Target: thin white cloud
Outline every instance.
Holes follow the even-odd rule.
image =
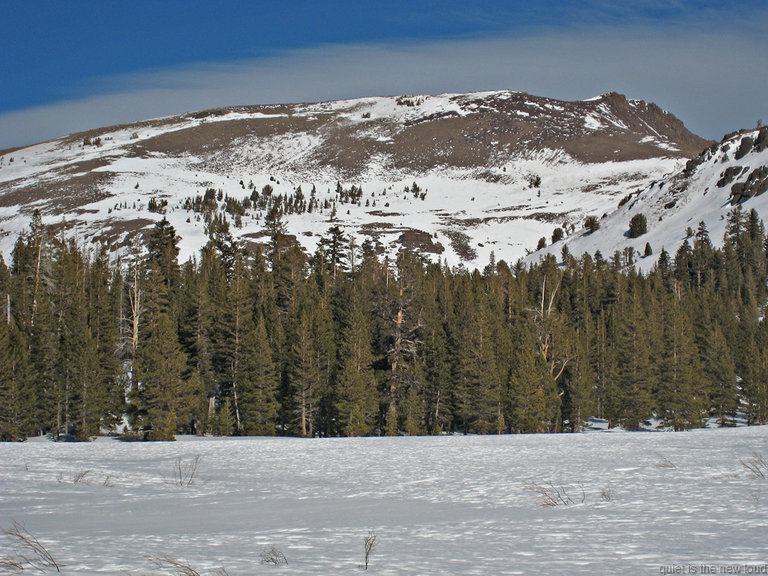
[[[688,31],[666,27],[652,32],[643,27],[616,29],[601,27],[564,31],[552,31],[536,36],[469,39],[423,43],[332,45],[278,54],[268,58],[224,64],[204,64],[103,80],[92,97],[0,115],[0,149],[35,142],[82,130],[177,113],[227,105],[316,101],[374,95],[455,92],[507,88],[563,99],[581,99],[612,90],[655,102],[682,118],[690,129],[704,136],[716,139],[726,132],[754,125],[759,118],[767,118],[765,95],[768,91],[767,61],[768,43],[765,36],[742,29],[719,30],[705,25]]]

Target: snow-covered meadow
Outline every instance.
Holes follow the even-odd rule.
[[[17,521],[42,542],[67,574],[174,574],[172,568],[157,565],[157,559],[176,559],[204,574],[252,575],[257,574],[361,574],[364,560],[363,539],[372,529],[377,537],[368,572],[381,575],[658,574],[678,569],[701,574],[702,568],[741,569],[743,574],[768,570],[768,480],[750,471],[746,464],[768,473],[757,458],[768,454],[768,427],[739,428],[681,432],[598,432],[582,434],[321,439],[267,438],[180,438],[176,443],[130,443],[108,438],[82,444],[35,441],[0,445],[0,526],[7,528]],[[262,554],[273,547],[284,554],[287,565],[262,564]],[[15,555],[13,538],[0,539],[0,557]],[[192,482],[177,482],[180,469]]]

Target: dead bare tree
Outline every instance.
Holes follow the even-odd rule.
[[[121,275],[123,284],[120,291],[119,310],[119,333],[118,354],[122,364],[121,380],[126,394],[134,390],[138,383],[133,381],[133,369],[137,351],[139,344],[141,319],[145,309],[144,296],[142,288],[144,273],[142,262],[142,253],[143,249],[138,235],[132,243],[129,257],[130,263],[125,276]],[[124,300],[127,294],[127,305]]]
[[[554,381],[557,382],[564,372],[568,364],[577,357],[570,350],[566,350],[558,338],[561,326],[561,319],[554,307],[556,296],[562,281],[562,275],[559,275],[557,283],[550,293],[547,300],[547,276],[543,277],[540,303],[538,308],[529,308],[528,311],[532,314],[532,318],[537,330],[538,345],[537,346],[539,354],[547,367]]]
[[[389,387],[389,404],[385,430],[387,435],[397,434],[398,401],[402,389],[413,381],[412,365],[420,343],[419,334],[424,325],[421,309],[417,309],[415,305],[414,287],[416,283],[412,265],[414,261],[409,252],[403,252],[398,256],[397,269],[397,286],[384,298],[383,307],[379,314],[390,324],[389,335],[392,341],[386,356],[390,364]],[[387,271],[387,281],[390,276]]]

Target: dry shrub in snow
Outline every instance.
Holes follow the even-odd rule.
[[[261,564],[266,564],[277,565],[288,564],[287,560],[284,554],[278,549],[274,545],[261,551]]]
[[[568,493],[564,486],[557,487],[551,482],[544,485],[533,482],[529,482],[525,487],[526,490],[535,494],[541,497],[539,504],[544,507],[548,507],[565,506],[577,503]],[[586,494],[582,483],[579,482],[580,491],[581,491],[580,503],[584,503],[586,499]]]
[[[11,573],[23,573],[27,568],[43,573],[53,571],[60,573],[60,566],[42,543],[26,529],[22,523],[15,521],[11,527],[3,530],[3,534],[11,541],[12,552],[10,556],[0,556],[0,568],[7,570]]]
[[[84,470],[77,473],[73,475],[73,483],[84,483],[88,485],[89,481],[88,477],[92,470]]]
[[[754,478],[765,479],[768,475],[768,462],[761,453],[753,452],[751,458],[746,459],[739,459],[742,465]]]
[[[167,557],[160,558],[153,558],[152,561],[159,569],[170,570],[177,576],[203,576],[203,574],[190,566],[187,562]],[[228,576],[228,572],[223,567],[215,570],[211,573],[214,576]]]
[[[201,460],[201,455],[196,455],[188,461],[186,461],[181,457],[177,457],[173,470],[173,481],[177,486],[184,487],[192,485],[197,477],[199,465]]]

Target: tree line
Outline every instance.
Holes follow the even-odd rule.
[[[673,256],[663,250],[652,272],[640,274],[631,248],[606,258],[599,253],[575,258],[564,249],[560,263],[552,255],[531,267],[492,259],[483,270],[452,269],[404,250],[392,261],[379,255],[369,240],[359,246],[334,225],[309,255],[286,232],[276,208],[267,217],[268,242],[246,247],[221,230],[214,232],[196,259],[179,264],[176,230],[163,218],[121,260],[111,261],[105,246],[85,250],[74,241],[53,233],[36,213],[28,231],[18,237],[9,265],[0,259],[0,438],[9,441],[43,433],[79,440],[114,431],[145,439],[172,439],[175,434],[338,436],[461,433],[515,433],[580,431],[592,416],[634,431],[654,419],[675,430],[701,426],[709,417],[730,426],[741,413],[750,424],[768,422],[768,328],[762,320],[766,303],[767,249],[764,227],[756,212],[731,211],[722,247],[714,247],[702,223]]]

